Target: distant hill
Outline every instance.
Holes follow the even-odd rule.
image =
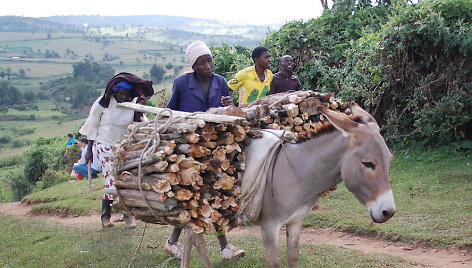
[[[44,19],[36,18],[25,17],[15,16],[0,16],[0,32],[44,32],[55,33],[59,32],[68,33],[74,33],[83,32],[83,27],[75,25],[58,22]]]
[[[261,39],[270,30],[278,29],[281,25],[245,25],[215,20],[186,17],[161,15],[146,15],[124,16],[61,16],[43,17],[42,19],[73,25],[80,27],[85,25],[94,27],[115,26],[146,26],[196,32],[205,34],[234,35],[243,36],[249,38]]]

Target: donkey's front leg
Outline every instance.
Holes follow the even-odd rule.
[[[281,227],[279,224],[269,223],[262,223],[261,226],[266,256],[266,262],[269,268],[280,268],[278,252],[279,246],[279,232]]]
[[[288,266],[289,268],[293,268],[297,267],[297,265],[299,254],[299,241],[301,226],[302,228],[303,219],[299,221],[292,223],[286,225],[286,229],[287,251],[287,260]]]

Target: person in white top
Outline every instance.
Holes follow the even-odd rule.
[[[77,172],[76,173],[75,175],[79,177],[77,178],[81,180],[85,177],[88,178],[88,171],[87,160],[86,162],[85,156],[87,152],[87,148],[88,142],[87,138],[81,138],[79,143],[78,144],[78,145],[82,152],[81,154],[81,158],[75,163],[74,162],[73,171]],[[101,166],[96,154],[93,155],[93,160],[91,164],[91,172],[92,178],[96,178],[97,176],[101,171]]]
[[[117,107],[117,103],[128,102],[145,104],[147,99],[153,95],[152,81],[143,79],[131,73],[119,73],[109,81],[103,96],[98,98],[91,107],[90,113],[86,121],[79,131],[83,135],[87,136],[88,142],[87,151],[85,155],[86,162],[93,161],[93,154],[98,158],[103,172],[105,193],[102,202],[102,214],[101,219],[103,228],[112,227],[111,218],[111,205],[113,202],[113,196],[106,191],[115,189],[113,183],[115,179],[112,169],[112,150],[115,144],[121,140],[127,131],[127,127],[134,121],[141,121],[142,117],[142,113],[138,113],[131,110],[122,109]],[[128,228],[135,228],[134,220],[131,215],[124,215],[124,219]]]

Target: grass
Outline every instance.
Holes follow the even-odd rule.
[[[472,247],[472,225],[468,224],[472,221],[472,153],[453,153],[446,150],[440,150],[433,152],[407,154],[403,153],[397,154],[393,161],[390,174],[393,182],[393,190],[397,207],[397,214],[385,224],[372,224],[366,211],[348,190],[343,185],[339,185],[338,189],[320,200],[320,210],[313,213],[305,220],[304,225],[316,227],[333,227],[357,233],[379,235],[389,239],[417,243],[425,243],[435,246],[449,246]]]
[[[101,176],[99,178],[92,180],[92,193],[88,196],[88,181],[84,180],[72,180],[58,184],[50,188],[30,194],[23,198],[22,202],[32,204],[32,211],[37,212],[59,213],[63,214],[80,215],[89,215],[95,212],[99,212],[101,208],[100,201],[103,195],[102,190],[103,185]]]
[[[136,230],[127,231],[122,224],[103,231],[97,224],[90,224],[74,226],[66,226],[52,223],[45,220],[6,216],[0,216],[0,240],[3,241],[0,253],[0,267],[127,267],[140,240],[143,232],[144,224],[139,222]],[[320,246],[304,244],[301,248],[299,267],[413,267],[413,265],[397,257],[374,254],[366,254],[358,251],[339,248],[331,246]],[[164,254],[160,249],[155,247],[163,244],[170,233],[171,228],[148,224],[141,249],[133,263],[132,267],[179,267],[180,262]],[[256,237],[232,237],[231,241],[247,251],[246,257],[238,260],[223,262],[218,252],[218,244],[214,236],[206,236],[210,252],[210,256],[214,263],[214,267],[236,268],[259,267],[265,267],[264,252],[261,239]],[[192,262],[191,267],[204,267],[196,254],[196,250],[193,250]],[[281,248],[281,258],[285,260],[284,248]],[[283,260],[282,267],[287,265]]]

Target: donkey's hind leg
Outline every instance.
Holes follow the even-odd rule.
[[[301,226],[302,228],[303,219],[299,221],[289,224],[286,225],[286,229],[287,251],[287,263],[289,268],[293,268],[297,267],[297,265],[299,254],[299,241]]]
[[[266,261],[269,268],[280,268],[279,257],[279,233],[281,226],[277,224],[271,223],[267,223],[263,222],[261,226],[263,237],[264,247],[265,245]]]

